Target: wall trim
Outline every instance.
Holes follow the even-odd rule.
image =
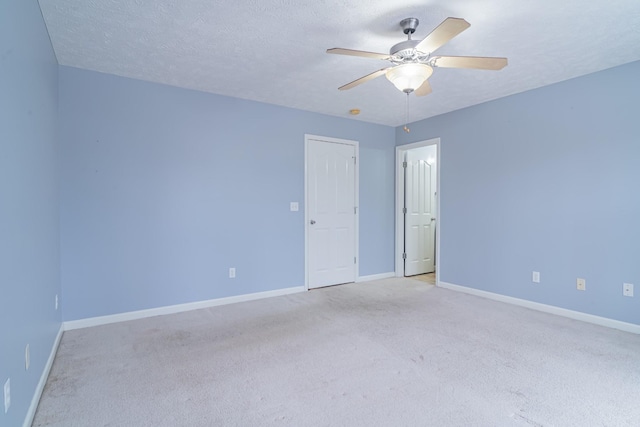
[[[64,330],[63,324],[60,324],[60,326],[52,347],[50,354],[45,365],[33,396],[22,427],[31,427],[40,399],[48,378],[51,368],[59,347]]]
[[[292,294],[307,291],[303,286],[274,290],[214,299],[174,305],[136,311],[115,314],[69,321],[64,322],[64,331],[90,327],[157,316],[161,315],[172,314],[188,311],[236,303]]]
[[[356,279],[356,283],[365,282],[369,281],[385,279],[395,277],[395,272],[386,272],[388,273],[373,274],[375,275],[360,276]]]
[[[636,334],[640,334],[640,325],[625,322],[580,312],[540,303],[499,294],[477,289],[444,282],[438,282],[437,286],[451,290],[465,293],[531,309],[568,318],[628,332]]]

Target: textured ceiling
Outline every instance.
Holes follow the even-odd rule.
[[[410,96],[410,122],[630,62],[640,60],[640,0],[394,0],[235,0],[39,0],[59,64],[343,117],[354,107],[362,110],[358,120],[396,126],[405,123],[405,97],[384,76],[347,91],[337,91],[339,86],[387,65],[385,61],[325,54],[327,48],[340,47],[386,53],[392,45],[405,39],[398,22],[408,16],[421,20],[413,39],[421,39],[447,17],[465,18],[472,26],[436,52],[441,55],[506,56],[510,64],[501,71],[465,70],[436,68],[430,80],[434,93],[425,97]]]

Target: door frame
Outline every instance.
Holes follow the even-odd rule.
[[[304,134],[304,216],[305,250],[305,275],[304,282],[305,290],[309,291],[309,232],[308,193],[308,148],[309,140],[314,140],[349,145],[353,146],[356,159],[354,167],[354,196],[355,212],[354,219],[355,223],[354,236],[354,246],[356,261],[354,264],[354,274],[353,281],[356,282],[359,275],[359,201],[359,166],[360,162],[359,155],[359,142],[354,140],[350,140],[321,136],[310,134]]]
[[[436,262],[435,266],[436,272],[436,285],[440,284],[440,244],[442,237],[440,223],[441,225],[441,193],[440,188],[442,164],[441,163],[441,156],[440,137],[404,145],[396,146],[396,178],[395,225],[395,277],[404,277],[404,261],[402,255],[404,251],[404,216],[403,212],[405,192],[403,163],[405,153],[411,149],[434,145],[436,146],[437,153],[436,188],[437,195],[436,220],[436,245],[435,252]]]

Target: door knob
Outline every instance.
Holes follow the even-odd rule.
[[[314,220],[310,220],[310,224],[313,225],[317,222]]]
[[[432,216],[431,221],[435,221],[437,219],[433,217]]]

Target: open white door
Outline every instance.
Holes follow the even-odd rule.
[[[436,151],[436,146],[427,146],[406,151],[405,164],[405,255],[404,276],[432,273],[435,269],[434,257],[435,253],[436,205],[436,176],[435,160],[437,156]]]
[[[354,282],[356,277],[356,146],[352,143],[342,143],[310,138],[306,138],[306,176],[307,260],[308,288],[314,288],[345,283]]]

